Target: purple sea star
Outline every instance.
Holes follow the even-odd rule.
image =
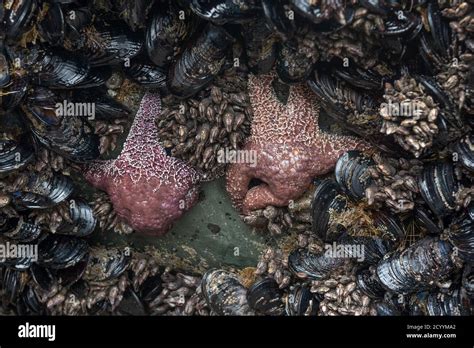
[[[290,85],[290,92],[287,102],[283,103],[277,99],[272,87],[273,75],[249,76],[249,94],[254,116],[251,135],[244,146],[243,151],[256,151],[256,163],[235,163],[230,165],[227,172],[227,190],[234,205],[244,214],[248,214],[250,211],[263,208],[269,205],[278,206],[286,206],[293,200],[298,199],[309,187],[313,178],[331,171],[340,155],[349,150],[369,148],[368,144],[358,138],[332,134],[322,132],[318,126],[319,106],[308,87],[303,84]],[[248,188],[253,178],[263,181],[259,185]]]
[[[138,112],[134,120],[120,156],[116,160],[98,161],[88,166],[85,171],[85,177],[92,185],[108,193],[118,216],[124,220],[137,232],[154,235],[162,235],[168,231],[173,222],[198,201],[198,183],[201,177],[197,171],[180,160],[167,155],[164,149],[159,143],[158,132],[155,122],[155,117],[161,112],[161,105],[159,95],[147,93],[143,98]]]

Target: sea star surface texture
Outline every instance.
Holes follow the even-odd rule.
[[[201,175],[191,167],[180,160],[167,155],[159,140],[155,119],[161,111],[160,97],[156,94],[146,93],[142,100],[121,153],[116,160],[97,161],[88,166],[85,171],[85,177],[94,186],[107,192],[118,216],[138,232],[153,235],[162,235],[168,231],[172,224],[176,220],[198,200],[198,185]]]
[[[267,75],[249,75],[249,93],[253,114],[253,119],[251,135],[241,151],[249,153],[255,151],[255,162],[234,163],[229,166],[227,173],[227,190],[234,205],[244,214],[270,205],[277,206],[284,206],[297,199],[307,190],[315,177],[328,173],[333,169],[338,158],[346,151],[356,149],[365,149],[370,146],[361,139],[354,137],[325,133],[318,127],[319,106],[309,88],[303,84],[289,85],[289,93],[286,103],[278,98],[272,85],[274,74]],[[252,179],[257,179],[258,185],[250,187]],[[249,155],[239,158],[253,158]]]

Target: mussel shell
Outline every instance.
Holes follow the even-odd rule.
[[[380,90],[383,86],[384,78],[372,69],[363,69],[359,67],[354,63],[349,64],[346,68],[341,62],[336,63],[332,69],[332,73],[339,77],[348,83],[355,87],[364,89],[369,90]]]
[[[454,173],[452,163],[442,162],[426,165],[422,173],[418,179],[418,183],[421,195],[432,211],[439,217],[444,217],[456,208],[454,194],[457,192],[458,186]]]
[[[448,242],[430,237],[426,237],[401,252],[397,252],[388,255],[377,265],[377,275],[380,280],[382,285],[388,290],[398,293],[409,293],[429,288],[437,281],[443,280],[452,271],[454,266],[450,257],[452,247]]]
[[[285,303],[285,311],[288,316],[316,315],[319,309],[319,303],[315,297],[311,292],[309,286],[302,284],[296,284],[287,295]]]
[[[273,278],[265,278],[258,281],[249,288],[247,295],[247,299],[250,306],[252,308],[258,312],[267,315],[282,315],[284,311],[284,305],[282,301],[282,292],[279,288],[279,286]]]
[[[84,276],[84,279],[90,281],[95,281],[99,282],[118,278],[121,275],[127,270],[130,264],[131,260],[130,256],[123,250],[116,248],[91,247],[90,252],[88,268]]]
[[[181,98],[186,98],[196,93],[210,83],[217,75],[221,70],[224,65],[227,51],[234,39],[223,28],[215,26],[209,23],[193,44],[185,49],[175,63],[169,70],[167,83],[169,91],[173,94]]]
[[[8,86],[3,89],[3,93],[0,96],[0,109],[3,109],[5,111],[9,111],[18,106],[21,102],[23,98],[26,94],[28,86],[28,78],[24,77],[13,76]]]
[[[2,297],[1,298],[4,303],[4,305],[13,304],[23,291],[27,283],[28,275],[26,271],[22,271],[12,268],[4,267],[0,267],[0,289],[2,293]]]
[[[130,109],[125,105],[119,102],[114,98],[109,95],[106,91],[101,88],[97,88],[95,89],[91,89],[75,90],[70,94],[69,99],[75,102],[84,102],[92,104],[95,106],[95,113],[94,118],[101,120],[109,120],[117,118],[128,118],[131,114]]]
[[[276,70],[279,77],[282,81],[289,84],[301,82],[305,81],[310,75],[313,69],[313,65],[310,58],[296,47],[284,43],[279,49],[276,64]]]
[[[247,301],[247,290],[240,282],[235,274],[222,270],[213,269],[205,273],[202,279],[201,286],[202,292],[208,305],[213,312],[219,315],[250,315],[254,314]]]
[[[10,83],[11,79],[10,71],[9,67],[9,63],[6,55],[3,51],[3,45],[0,41],[0,88],[5,88]]]
[[[368,296],[372,298],[380,298],[384,296],[385,290],[381,285],[376,273],[370,269],[364,269],[357,274],[356,278],[356,282],[359,289]]]
[[[137,0],[133,1],[123,0],[114,1],[114,5],[121,14],[122,19],[126,22],[133,31],[137,30],[144,27],[147,19],[147,17],[154,4],[155,0]]]
[[[270,27],[272,31],[276,32],[285,39],[289,39],[293,37],[296,29],[295,21],[290,19],[286,13],[287,9],[285,8],[286,0],[262,0],[262,6],[266,21],[268,27]]]
[[[147,278],[143,283],[140,288],[140,296],[146,304],[147,303],[153,301],[161,292],[163,290],[163,286],[161,277],[160,273],[155,275]]]
[[[143,45],[139,34],[131,31],[119,23],[110,23],[110,26],[95,25],[92,34],[94,36],[93,43],[85,48],[83,52],[88,58],[91,66],[96,67],[108,65],[126,65],[131,59],[139,54]]]
[[[63,12],[60,3],[56,2],[51,4],[42,20],[38,25],[39,30],[41,35],[46,41],[53,46],[61,45],[64,39],[65,31],[65,20]]]
[[[474,171],[474,133],[470,133],[456,143],[455,148],[456,154],[457,152],[458,159],[463,166],[470,171]]]
[[[20,169],[24,167],[34,159],[34,149],[29,138],[25,133],[17,140],[0,139],[0,174],[6,174]]]
[[[53,269],[62,269],[71,267],[82,261],[88,255],[89,249],[88,243],[82,239],[64,235],[58,235],[50,234],[40,241],[38,245],[39,259],[39,264]]]
[[[411,307],[417,307],[422,314],[432,316],[450,316],[471,315],[473,310],[470,303],[469,299],[466,298],[466,294],[461,289],[457,288],[458,289],[452,289],[445,292],[435,291],[437,292],[424,292],[413,295],[410,301]]]
[[[466,264],[464,267],[462,277],[462,286],[463,288],[466,292],[469,297],[474,299],[474,268],[472,264]]]
[[[78,237],[83,237],[89,235],[94,231],[97,221],[92,209],[84,200],[80,199],[70,200],[69,209],[70,217],[73,223],[69,222],[63,221],[56,231],[57,234],[72,235]]]
[[[147,27],[146,30],[145,44],[148,56],[153,63],[159,67],[166,68],[181,51],[183,44],[191,35],[195,26],[194,20],[188,11],[182,10],[171,1],[169,1],[161,8],[155,12],[153,17]],[[180,10],[186,16],[186,20],[180,19]]]
[[[190,7],[198,16],[215,24],[220,25],[228,23],[244,23],[249,21],[258,15],[261,9],[259,1],[253,0],[241,0],[237,1],[231,0],[192,0],[190,6]]]
[[[311,209],[312,219],[312,231],[325,242],[332,242],[338,239],[342,232],[341,229],[336,230],[329,228],[331,224],[330,222],[332,214],[341,212],[345,210],[347,206],[347,200],[346,196],[341,194],[339,187],[335,181],[331,179],[326,179],[319,184],[316,189],[312,201]]]
[[[337,161],[335,169],[335,176],[336,180],[344,192],[354,199],[358,200],[364,197],[366,188],[370,186],[373,180],[369,174],[367,169],[375,164],[371,158],[358,151],[354,150],[355,151],[349,151],[343,154]]]
[[[4,236],[16,241],[26,242],[30,242],[37,239],[40,235],[42,231],[41,227],[32,221],[25,220],[24,216],[16,217],[7,217],[2,216],[0,219],[0,232]]]
[[[454,246],[455,247],[454,251],[460,258],[469,263],[474,263],[474,221],[470,217],[466,217],[458,221],[457,221],[450,226],[447,233],[449,239]]]
[[[14,0],[10,5],[10,6],[5,12],[4,18],[5,20],[5,35],[8,39],[8,40],[13,42],[18,39],[21,35],[29,29],[32,20],[35,14],[38,7],[36,0]]]
[[[306,250],[295,250],[288,256],[288,269],[294,274],[299,277],[315,280],[321,279],[328,275],[329,273],[342,266],[345,262],[344,258],[331,257],[325,253],[317,254],[313,254]]]
[[[45,315],[45,306],[40,300],[33,286],[27,285],[20,297],[19,297],[16,308],[16,313],[19,315]]]
[[[166,71],[161,68],[151,64],[137,62],[133,62],[131,66],[125,69],[125,72],[127,76],[137,83],[147,88],[166,88]]]
[[[116,312],[120,315],[125,315],[129,316],[133,315],[138,316],[142,316],[146,314],[145,308],[141,300],[138,296],[136,292],[129,286],[125,292],[124,291],[123,297],[116,309]]]
[[[398,316],[402,315],[401,311],[396,307],[392,304],[381,301],[382,302],[378,302],[374,305],[377,312],[377,315],[382,316]]]
[[[251,72],[255,74],[264,74],[270,72],[276,60],[277,54],[277,47],[274,33],[267,27],[265,23],[260,21],[255,23],[251,23],[243,27],[243,33],[245,50],[247,57],[247,64]]]

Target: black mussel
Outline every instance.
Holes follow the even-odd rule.
[[[88,244],[85,240],[71,236],[50,234],[43,238],[38,244],[39,264],[54,269],[63,269],[68,268],[77,264],[84,260],[88,255],[89,248]]]
[[[349,151],[343,154],[337,161],[335,169],[335,176],[336,180],[344,192],[356,200],[360,200],[364,197],[366,188],[367,188],[371,185],[373,180],[368,171],[368,167],[375,165],[374,161],[368,156],[359,151],[353,150],[355,151]]]
[[[22,271],[7,267],[0,267],[0,293],[2,294],[0,298],[5,306],[14,303],[23,291],[27,283],[28,278],[28,274],[26,271]]]
[[[247,295],[248,302],[251,308],[253,308],[255,311],[264,315],[282,315],[284,311],[284,305],[282,299],[282,292],[279,288],[279,286],[273,278],[265,278],[258,281],[249,288]]]
[[[50,291],[56,284],[57,279],[53,275],[51,270],[36,263],[35,263],[30,267],[30,272],[32,279],[37,286],[41,289],[45,291]]]
[[[238,278],[235,274],[222,270],[217,270],[213,269],[205,273],[202,279],[201,286],[202,292],[207,303],[211,310],[218,315],[230,315],[234,316],[239,315],[253,315],[254,313],[247,300],[247,290],[240,282]]]
[[[117,118],[128,118],[131,113],[130,109],[125,105],[119,102],[108,94],[103,89],[100,88],[96,89],[87,89],[79,91],[75,90],[68,96],[68,100],[74,101],[76,103],[86,103],[94,106],[94,114],[93,118],[101,120],[109,120]]]
[[[319,25],[317,30],[328,31],[333,31],[351,22],[354,18],[354,7],[348,6],[342,1],[334,1],[329,4],[321,5],[310,0],[289,0],[292,6],[298,14],[308,19],[315,24]]]
[[[112,75],[112,71],[111,67],[107,66],[102,66],[100,67],[95,67],[91,68],[85,78],[79,83],[74,86],[74,89],[86,89],[98,87],[103,86],[106,82]]]
[[[91,23],[93,16],[92,10],[88,7],[78,7],[80,8],[75,8],[67,12],[67,15],[65,16],[66,28],[66,34],[68,41],[75,42],[79,40],[81,36],[81,30],[85,27]]]
[[[90,281],[104,281],[117,278],[127,270],[131,261],[130,255],[124,250],[117,248],[111,248],[91,247],[90,250],[89,262],[88,267],[84,276],[84,279]]]
[[[454,149],[457,156],[457,160],[467,169],[474,172],[474,133],[470,133],[458,141],[455,145]]]
[[[316,315],[319,309],[319,302],[311,292],[310,287],[304,284],[296,284],[292,288],[288,294],[285,299],[285,311],[288,316],[309,316]]]
[[[458,187],[457,181],[454,175],[454,170],[451,163],[443,162],[438,163],[430,164],[424,167],[424,169],[418,180],[421,195],[432,211],[439,217],[444,217],[456,208],[454,195],[457,191]]]
[[[311,73],[313,68],[312,59],[306,53],[299,50],[298,45],[286,43],[283,43],[279,49],[276,64],[276,70],[279,77],[283,82],[290,84],[305,81]]]
[[[27,285],[22,293],[18,299],[16,307],[16,313],[19,315],[46,315],[44,304],[40,300],[38,295],[34,287]]]
[[[275,36],[272,31],[268,28],[264,22],[257,21],[259,22],[251,23],[243,27],[243,31],[245,50],[247,57],[247,64],[251,72],[255,74],[264,74],[269,72],[272,68],[276,60],[277,52],[277,47],[275,40]]]
[[[445,292],[423,292],[413,295],[410,299],[410,306],[417,309],[417,315],[444,316],[449,316],[472,315],[474,309],[472,306],[471,302],[462,289],[456,288],[458,289],[452,289]]]
[[[332,73],[345,81],[355,87],[364,89],[369,90],[379,90],[383,88],[383,83],[385,79],[378,73],[372,69],[363,69],[358,66],[353,62],[350,62],[346,68],[341,62],[337,62],[332,68]]]
[[[58,49],[54,52],[44,52],[40,51],[38,55],[38,59],[35,64],[33,69],[39,71],[33,75],[33,80],[36,84],[52,88],[74,88],[86,79],[88,76],[90,68],[88,61],[80,56],[64,51]]]
[[[228,23],[242,23],[250,21],[258,15],[261,10],[260,1],[254,0],[241,0],[237,1],[233,0],[192,0],[190,6],[194,13],[196,13],[198,16],[215,24],[220,25]]]
[[[146,304],[152,301],[160,294],[163,289],[163,284],[160,273],[155,275],[147,278],[143,283],[140,288],[140,296]]]
[[[289,39],[292,38],[295,32],[296,28],[294,17],[294,14],[292,14],[289,6],[285,0],[262,0],[262,6],[266,21],[268,26],[273,32],[277,32],[279,35],[285,39]]]
[[[26,94],[28,87],[28,77],[18,76],[16,75],[11,78],[9,85],[2,89],[2,93],[0,93],[0,108],[7,112],[9,112],[20,104],[23,98]]]
[[[140,62],[132,62],[130,67],[125,69],[125,74],[134,81],[144,87],[151,88],[157,88],[162,89],[166,87],[166,71],[162,68],[159,67],[152,64]]]
[[[4,236],[16,241],[26,242],[30,242],[37,239],[40,235],[42,231],[41,227],[37,224],[24,218],[23,216],[17,217],[8,217],[2,214],[0,217],[0,233]]]
[[[329,273],[342,266],[346,261],[345,257],[334,257],[327,252],[323,252],[318,254],[314,254],[304,250],[295,250],[288,256],[288,266],[291,272],[295,274],[299,278],[316,280],[321,279],[328,275]]]
[[[450,225],[447,231],[447,235],[450,241],[454,247],[454,254],[459,257],[463,260],[469,263],[474,263],[474,221],[469,217],[463,217]]]
[[[377,276],[374,268],[368,268],[370,269],[365,269],[359,272],[356,277],[356,282],[359,289],[368,296],[372,298],[380,298],[384,296],[385,290],[380,283],[380,281]]]
[[[139,54],[142,48],[142,42],[139,34],[131,31],[119,23],[112,23],[108,26],[96,25],[87,27],[83,30],[87,40],[81,50],[89,60],[90,65],[94,67],[110,65],[121,65],[126,66],[130,64],[130,60]]]
[[[438,238],[426,237],[400,252],[398,251],[392,254],[388,254],[377,266],[377,275],[382,285],[387,289],[397,293],[405,294],[433,287],[437,281],[443,281],[450,274],[454,267],[453,263],[450,257],[453,248],[449,243]]]
[[[191,96],[203,88],[213,80],[221,70],[225,63],[227,51],[234,39],[228,34],[224,28],[213,25],[209,23],[204,30],[192,44],[186,48],[168,72],[168,88],[171,93],[179,97],[184,98]]]
[[[95,114],[93,104],[83,103],[78,103],[64,99],[63,101],[58,103],[58,99],[48,91],[43,89],[30,98],[31,100],[25,107],[26,115],[30,123],[32,132],[39,143],[67,158],[73,161],[80,162],[85,162],[99,158],[99,137],[94,133],[91,125],[87,122],[87,118],[94,118]],[[49,96],[50,100],[45,102],[41,101],[43,96]]]
[[[326,179],[320,183],[317,187],[312,200],[311,213],[312,211],[312,229],[315,234],[325,242],[332,242],[338,239],[343,231],[338,225],[331,228],[335,224],[331,223],[331,219],[335,213],[340,213],[346,209],[348,201],[347,197],[340,192],[339,187],[335,181],[331,179]]]
[[[180,9],[172,0],[162,5],[163,8],[158,8],[146,29],[145,45],[147,50],[148,56],[153,63],[159,67],[166,68],[181,51],[183,44],[192,34],[196,25],[195,21],[192,17],[191,13],[187,10]]]
[[[20,271],[29,269],[32,264],[36,261],[35,257],[37,257],[34,244],[26,244],[9,241],[4,239],[0,239],[2,248],[2,257],[0,257],[0,265],[8,267],[13,268]]]
[[[468,296],[474,299],[474,266],[471,264],[466,264],[463,271],[462,278],[462,286],[463,288],[466,292]]]
[[[39,31],[43,39],[53,46],[62,45],[64,39],[65,31],[65,20],[63,11],[60,3],[55,2],[49,6],[44,16],[38,25]]]
[[[135,291],[134,292],[129,286],[125,292],[124,291],[123,297],[116,309],[117,314],[122,315],[132,316],[133,315],[138,316],[142,316],[146,314],[145,308],[141,300],[138,296]]]
[[[429,32],[431,36],[435,49],[439,52],[446,55],[448,53],[450,44],[451,44],[450,37],[450,28],[448,23],[443,17],[439,8],[438,4],[434,2],[428,2],[427,5],[426,15],[429,28]]]
[[[447,110],[454,110],[455,108],[451,101],[450,101],[449,97],[434,78],[429,76],[423,75],[415,75],[415,79],[424,87],[426,88],[427,93],[433,97],[434,101]]]
[[[69,203],[69,207],[70,221],[63,220],[60,226],[57,227],[55,233],[67,235],[72,235],[78,237],[82,237],[86,236],[90,234],[94,231],[97,221],[95,217],[92,209],[86,202],[81,199],[71,199]]]
[[[414,217],[417,224],[418,224],[427,231],[432,234],[438,234],[442,233],[443,229],[440,227],[436,221],[437,220],[431,211],[420,206],[421,207],[416,207],[414,213]]]
[[[376,302],[374,306],[378,316],[398,316],[402,315],[402,313],[399,308],[393,304],[382,301],[378,302]]]
[[[14,41],[18,39],[22,34],[29,30],[31,26],[32,20],[37,12],[38,6],[36,0],[13,0],[5,3],[6,8],[5,9],[4,19],[5,19],[5,35],[9,41]]]
[[[34,149],[30,140],[26,133],[15,139],[4,133],[0,135],[0,174],[6,174],[24,167],[34,159]]]
[[[6,54],[4,50],[3,42],[0,41],[0,88],[5,88],[10,83],[11,79],[10,71],[9,66],[9,62]]]
[[[399,11],[394,15],[389,17],[384,23],[384,30],[382,34],[387,37],[397,37],[404,36],[408,40],[414,39],[418,35],[422,29],[423,25],[420,19],[415,15],[409,12],[403,11]]]
[[[133,1],[123,0],[114,0],[114,6],[120,13],[121,17],[129,26],[133,31],[144,28],[148,16],[154,4],[155,0],[137,0]]]

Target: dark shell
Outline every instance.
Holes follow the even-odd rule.
[[[91,66],[96,67],[110,65],[127,65],[131,59],[140,53],[143,45],[139,34],[131,31],[119,23],[111,23],[110,26],[95,25],[88,33],[87,30],[85,36],[91,36],[82,51],[88,58]]]
[[[21,102],[23,98],[26,94],[28,86],[28,78],[24,77],[13,76],[9,84],[6,88],[3,88],[3,93],[0,94],[0,108],[5,111],[9,111],[18,106]]]
[[[125,74],[129,77],[134,81],[142,86],[149,88],[166,88],[166,71],[161,68],[151,64],[137,62],[133,62],[131,66],[125,69]]]
[[[37,239],[40,235],[42,231],[39,225],[35,224],[33,221],[25,220],[25,218],[21,216],[19,217],[7,217],[1,214],[0,219],[0,232],[4,236],[16,241],[26,242],[30,242]]]
[[[255,74],[264,74],[269,72],[272,68],[276,60],[277,50],[274,33],[267,27],[265,23],[260,21],[255,23],[251,23],[243,27],[243,31],[245,50],[247,57],[247,64],[251,72]]]
[[[384,302],[378,302],[374,305],[377,312],[377,315],[382,316],[398,316],[402,315],[401,311],[395,306],[392,304]]]
[[[462,278],[462,286],[463,288],[466,292],[469,297],[474,298],[474,269],[473,265],[467,264],[466,264],[463,271]]]
[[[168,88],[171,93],[182,98],[186,98],[194,94],[203,88],[213,80],[221,70],[224,65],[227,51],[233,41],[233,39],[223,28],[208,24],[204,30],[190,47],[187,47],[173,66],[169,70],[168,81]]]
[[[148,16],[156,0],[137,0],[133,1],[123,0],[117,0],[119,1],[114,1],[114,5],[121,14],[122,19],[126,22],[133,31],[135,31],[141,28],[144,28]]]
[[[64,39],[65,31],[65,20],[63,12],[60,3],[57,2],[50,5],[44,17],[38,25],[39,32],[43,39],[53,46],[62,45]]]
[[[94,89],[74,90],[68,98],[74,102],[87,103],[93,103],[95,107],[95,119],[104,120],[109,120],[117,118],[128,118],[131,114],[130,109],[125,105],[119,102],[114,98],[109,95],[105,90],[100,88]]]
[[[335,213],[339,213],[345,210],[347,206],[347,197],[339,192],[339,187],[335,181],[331,179],[326,179],[320,183],[317,187],[312,200],[311,210],[312,218],[312,231],[325,242],[332,242],[338,239],[343,232],[340,228],[335,230],[331,227],[331,214]]]
[[[331,257],[325,253],[319,254],[313,254],[305,250],[295,250],[288,256],[288,266],[291,272],[301,278],[306,278],[314,280],[322,279],[331,272],[340,267],[345,263],[345,259],[341,258]]]
[[[2,301],[6,304],[10,304],[15,302],[18,297],[23,291],[27,283],[28,277],[27,272],[23,271],[16,270],[13,268],[0,267],[0,289],[2,293]]]
[[[5,54],[3,49],[3,45],[0,41],[0,88],[5,88],[10,83],[11,79],[9,64],[6,54]]]
[[[171,1],[164,4],[162,8],[155,12],[153,17],[146,29],[145,45],[147,50],[148,56],[153,63],[159,67],[166,68],[181,51],[184,42],[190,37],[194,30],[195,24],[188,10],[182,10]],[[180,18],[180,10],[185,17],[186,21]]]
[[[88,268],[84,276],[84,280],[95,281],[99,282],[118,278],[121,275],[127,270],[130,264],[131,260],[130,256],[125,251],[118,248],[107,248],[109,249],[95,247],[91,247],[90,251]]]
[[[421,314],[432,316],[450,316],[471,315],[473,310],[469,300],[461,289],[453,289],[446,292],[423,292],[412,296],[410,300],[410,304],[412,308],[418,308]]]
[[[15,0],[5,12],[4,16],[5,22],[5,35],[8,39],[8,40],[13,42],[19,38],[24,32],[28,31],[31,25],[32,20],[36,13],[37,8],[38,8],[36,0]]]
[[[375,164],[370,157],[358,151],[354,150],[355,151],[349,151],[343,154],[337,161],[335,169],[335,176],[336,180],[344,192],[356,200],[360,200],[364,197],[366,188],[367,188],[372,184],[373,180],[369,174],[367,169]]]
[[[458,159],[465,168],[471,171],[474,171],[474,133],[472,133],[459,140],[456,144],[454,149],[457,154]]]
[[[359,289],[368,296],[372,298],[382,298],[385,292],[385,289],[381,286],[380,281],[377,277],[377,275],[374,270],[370,269],[364,269],[357,274],[356,278],[356,282]]]
[[[129,286],[125,292],[124,291],[123,297],[116,309],[117,314],[121,315],[134,316],[142,316],[146,314],[145,308],[141,300],[138,296],[135,291],[134,292]]]
[[[155,275],[147,278],[144,282],[140,288],[140,296],[143,300],[145,303],[153,301],[161,292],[163,289],[163,284],[160,273]]]
[[[211,310],[218,315],[251,315],[255,313],[253,311],[249,306],[247,299],[247,290],[240,282],[235,274],[222,270],[210,270],[204,274],[201,284],[202,292],[207,303]]]
[[[215,24],[220,25],[228,23],[242,23],[247,22],[254,18],[258,14],[261,9],[259,1],[253,0],[241,0],[237,1],[231,0],[192,0],[190,7],[198,16]]]
[[[363,69],[359,67],[354,63],[350,63],[347,67],[343,66],[342,62],[338,62],[332,69],[332,73],[345,81],[355,87],[373,91],[382,89],[385,78],[380,75],[375,71],[370,69]]]
[[[474,262],[474,221],[469,217],[465,217],[459,221],[452,224],[448,229],[447,234],[449,239],[455,248],[453,252],[462,259],[467,262],[472,263]]]
[[[69,211],[71,219],[71,222],[65,221],[63,220],[62,224],[57,228],[56,233],[61,234],[68,235],[72,235],[78,237],[83,237],[89,235],[94,231],[97,221],[94,215],[92,208],[84,201],[80,199],[70,200],[69,205]]]
[[[27,285],[25,289],[19,298],[16,307],[16,311],[18,315],[45,315],[45,309],[44,305],[40,301],[35,289],[31,285]]]
[[[69,236],[52,234],[47,236],[39,242],[38,246],[39,260],[38,259],[39,264],[53,269],[64,269],[73,266],[82,261],[88,254],[89,247],[86,241],[82,239]]]
[[[262,0],[262,6],[268,28],[269,26],[273,32],[277,32],[279,35],[285,39],[289,39],[293,37],[296,29],[295,20],[288,17],[287,11],[289,11],[289,7],[286,0]]]
[[[33,160],[34,156],[34,149],[29,138],[26,133],[17,140],[12,140],[4,137],[0,134],[0,174],[5,174],[10,172],[15,171],[24,167]]]
[[[418,179],[419,186],[421,195],[430,208],[437,216],[441,217],[445,216],[454,210],[456,208],[454,194],[457,192],[458,186],[456,179],[454,176],[454,170],[451,163],[443,162],[427,165]]]
[[[311,292],[309,286],[305,285],[296,284],[290,291],[286,299],[285,304],[285,309],[287,316],[316,315],[319,309],[319,302]]]
[[[415,38],[419,34],[423,27],[421,20],[416,16],[410,12],[402,11],[398,11],[394,16],[390,16],[384,23],[385,30],[381,33],[387,37],[398,37],[403,36],[410,40]]]
[[[276,70],[279,77],[283,82],[290,84],[304,81],[310,76],[313,66],[310,56],[309,58],[305,53],[300,51],[297,46],[283,43],[279,50],[276,65]]]
[[[448,242],[430,237],[426,237],[401,252],[396,252],[384,258],[377,266],[377,275],[383,286],[387,289],[397,293],[410,293],[432,287],[434,282],[444,280],[451,272],[454,266],[450,257],[452,247]]]
[[[258,281],[248,289],[247,298],[250,307],[256,311],[265,315],[282,315],[284,311],[284,305],[282,301],[282,292],[276,282],[273,278],[265,278]]]

